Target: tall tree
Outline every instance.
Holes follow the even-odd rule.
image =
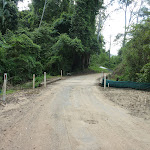
[[[62,0],[60,7],[61,8],[61,12],[68,12],[69,10],[70,0]]]
[[[133,13],[133,11],[134,7],[130,12],[130,16],[129,23],[127,21],[127,14],[129,6],[133,3],[133,0],[119,0],[120,8],[124,10],[124,16],[125,20],[124,31],[123,44],[123,48],[125,46],[127,33],[127,28],[128,24],[130,24]]]
[[[83,45],[84,45],[85,52],[82,57],[82,65],[83,69],[88,66],[89,62],[90,54],[91,54],[95,51],[98,50],[98,46],[97,39],[95,34],[96,28],[95,23],[96,25],[96,16],[98,13],[99,9],[102,5],[103,2],[98,0],[78,0],[76,1],[75,10],[72,19],[72,26],[71,31],[73,39],[74,38],[76,37],[81,40]]]
[[[117,8],[113,9],[111,12],[107,12],[108,9],[112,6],[113,6],[115,0],[111,0],[107,3],[103,3],[105,4],[99,9],[99,12],[97,16],[97,40],[100,40],[101,36],[101,31],[105,22],[109,17],[111,15],[113,15],[111,14],[117,10],[119,9]]]
[[[47,1],[48,0],[45,0],[44,6],[41,18],[39,26],[40,27],[43,19],[46,7]]]
[[[13,1],[5,0],[0,0],[0,32],[1,30],[2,34],[6,34],[5,33],[7,29],[13,30],[17,29],[18,19],[18,10],[16,6]]]
[[[52,23],[55,19],[59,18],[62,12],[68,12],[68,11],[70,4],[70,0],[40,0],[42,1],[37,0],[33,0],[33,5],[35,13],[39,19],[39,23],[41,19],[41,15],[42,16],[42,20],[47,22],[48,23]]]
[[[124,47],[127,41],[127,38],[126,38],[130,28],[133,24],[138,23],[139,23],[139,19],[140,20],[145,17],[145,18],[149,16],[148,8],[146,6],[145,8],[146,2],[148,0],[141,0],[137,1],[133,0],[118,0],[118,2],[121,10],[122,9],[124,12],[124,29],[122,47]],[[116,38],[117,39],[121,37],[122,35],[123,34],[118,34]]]
[[[132,37],[129,42],[127,42],[125,47],[123,49],[123,59],[122,64],[124,64],[124,70],[122,70],[123,75],[123,79],[125,80],[140,81],[140,80],[144,82],[150,82],[150,78],[144,81],[145,76],[149,76],[150,70],[150,49],[149,45],[150,41],[150,21],[148,18],[145,22],[144,20],[141,24],[138,24],[132,27],[132,29],[129,33],[133,36]],[[147,71],[142,67],[146,66],[144,67],[149,66],[149,68],[147,68]],[[141,71],[142,71],[140,75],[141,77],[139,78],[138,76],[140,72]],[[144,69],[146,72],[146,74],[142,74],[144,73]]]

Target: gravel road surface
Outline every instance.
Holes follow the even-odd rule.
[[[0,150],[150,150],[150,123],[141,118],[131,116],[128,111],[122,108],[116,104],[108,100],[99,89],[97,79],[101,76],[97,74],[86,75],[71,77],[65,80],[59,81],[50,85],[45,89],[44,89],[37,95],[29,99],[22,98],[17,104],[8,104],[7,106],[0,110]]]

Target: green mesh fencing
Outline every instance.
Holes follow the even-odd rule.
[[[150,83],[142,83],[127,81],[118,81],[106,80],[106,85],[108,88],[108,84],[109,82],[109,87],[124,88],[130,88],[140,90],[150,90]],[[104,85],[104,80],[103,78],[102,85],[103,87]]]

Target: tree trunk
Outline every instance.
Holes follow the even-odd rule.
[[[137,17],[137,23],[138,25],[139,19],[140,11],[144,1],[142,0],[141,1],[140,8],[139,9]]]
[[[86,66],[88,69],[89,66],[90,54],[87,54],[87,57],[86,62],[87,62]]]
[[[127,28],[127,7],[128,7],[126,2],[125,15],[125,29],[124,33],[123,46],[124,47],[126,42],[126,38],[127,32],[126,34],[127,30],[126,32]]]
[[[43,19],[46,6],[47,0],[45,0],[45,2],[42,15],[41,18],[41,20],[39,26],[40,27]]]
[[[99,12],[99,21],[98,26],[97,37],[97,41],[99,41],[100,34],[102,21],[101,13],[101,9]]]
[[[82,59],[82,70],[86,69],[85,68],[85,54],[83,54]]]

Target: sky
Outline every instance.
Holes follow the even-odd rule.
[[[111,14],[109,18],[108,18],[104,24],[104,26],[102,30],[102,35],[104,36],[105,44],[105,48],[107,52],[110,48],[110,53],[114,55],[117,55],[118,51],[122,46],[122,42],[121,39],[116,42],[114,42],[114,41],[119,33],[122,34],[124,33],[125,19],[124,10],[122,9],[116,11],[112,13],[111,13],[114,9],[119,8],[119,3],[118,5],[117,0],[115,0],[114,4],[111,7],[111,4],[109,8],[108,6],[107,9],[106,13],[110,13]],[[130,13],[129,9],[132,10],[132,8],[135,12],[139,10],[141,2],[141,0],[135,0],[134,3],[129,6],[127,13],[127,27],[129,24]],[[133,23],[136,23],[136,15],[132,17],[131,21],[133,21]],[[104,0],[104,5],[106,5],[108,4],[110,0]],[[143,4],[143,6],[147,6],[145,7],[150,8],[145,1]],[[111,42],[111,49],[110,46],[110,40]],[[141,20],[140,17],[139,20]],[[111,41],[110,39],[111,36]],[[123,37],[122,38],[123,40]]]
[[[103,26],[102,33],[103,37],[104,35],[105,44],[105,48],[107,52],[110,48],[110,52],[112,55],[116,55],[118,54],[118,50],[121,48],[122,44],[121,42],[114,42],[115,38],[116,37],[118,33],[123,33],[124,31],[124,15],[123,11],[119,11],[111,12],[116,8],[118,8],[118,4],[116,2],[114,5],[108,8],[107,13],[110,13],[110,17],[108,17]],[[104,0],[105,3],[108,0]],[[110,41],[111,43],[111,48],[110,45]]]
[[[20,11],[23,10],[29,9],[28,6],[29,3],[31,3],[31,0],[23,0],[23,2],[20,2],[19,0],[18,5]]]
[[[107,12],[105,13],[110,13],[110,17],[108,17],[104,24],[102,31],[102,35],[104,36],[105,44],[105,48],[107,52],[110,48],[110,52],[112,55],[116,55],[118,54],[118,50],[121,48],[122,44],[122,42],[121,41],[115,42],[114,43],[115,37],[116,37],[118,33],[124,33],[124,14],[123,10],[112,12],[114,13],[111,13],[114,9],[119,7],[117,2],[115,2],[114,5],[107,8]],[[19,5],[19,10],[22,11],[20,10],[28,9],[28,4],[31,3],[31,0],[24,0],[23,2],[19,2],[18,7]],[[108,4],[110,0],[104,0],[104,5]],[[110,40],[111,42],[111,49],[110,46]]]

